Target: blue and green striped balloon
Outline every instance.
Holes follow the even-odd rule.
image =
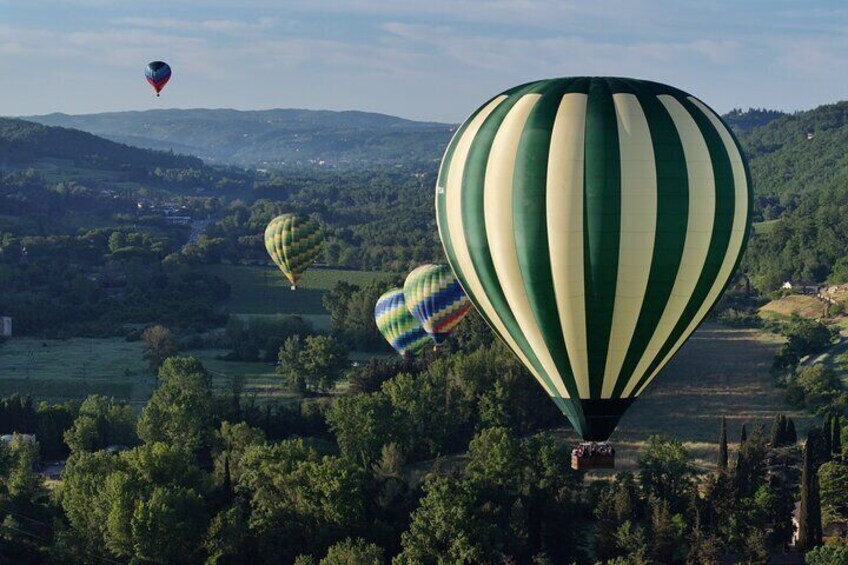
[[[743,252],[750,226],[751,178],[739,144],[717,114],[698,99],[675,88],[652,82],[623,78],[581,77],[537,81],[510,89],[486,102],[457,130],[444,155],[436,187],[437,226],[450,264],[472,301],[491,327],[525,364],[585,440],[608,439],[623,412],[648,385],[703,320],[731,278]]]
[[[407,309],[402,288],[394,288],[381,295],[376,303],[374,313],[377,326],[380,332],[394,349],[402,356],[416,352],[431,341],[428,335],[420,324]]]

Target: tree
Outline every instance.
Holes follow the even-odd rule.
[[[305,369],[302,362],[302,354],[304,347],[303,341],[299,335],[288,337],[279,349],[277,373],[281,375],[291,388],[302,394],[306,392],[306,378]]]
[[[210,445],[212,432],[213,408],[212,379],[199,361],[192,357],[173,357],[166,360],[159,372],[160,386],[155,391],[141,413],[137,428],[139,438],[146,442],[166,442],[190,451],[195,452]]]
[[[728,446],[727,435],[726,418],[722,416],[721,422],[718,467],[719,471],[726,471],[728,467]]]
[[[748,437],[747,434],[746,425],[743,423],[741,430],[740,439],[740,446],[746,442]]]
[[[818,495],[817,475],[812,447],[809,440],[803,449],[803,457],[801,483],[801,502],[799,524],[798,547],[803,550],[808,551],[820,545],[822,540],[821,510]]]
[[[228,468],[231,481],[237,482],[241,474],[241,460],[248,449],[253,446],[264,445],[266,441],[264,432],[260,429],[252,427],[243,421],[235,424],[224,421],[214,435],[213,444],[213,456],[215,472],[220,481],[225,479],[224,469]]]
[[[375,544],[368,543],[361,538],[348,538],[335,544],[329,548],[326,556],[320,560],[319,565],[381,565],[385,562],[384,550]]]
[[[842,455],[842,443],[841,439],[842,429],[842,425],[841,416],[837,414],[832,420],[831,443],[831,449],[834,456],[841,459]]]
[[[829,460],[833,452],[832,445],[832,437],[833,419],[832,415],[829,411],[825,416],[823,421],[821,438],[822,437],[824,444],[824,448]]]
[[[794,446],[797,442],[798,438],[797,437],[797,433],[795,425],[794,420],[790,417],[787,422],[787,444]]]
[[[784,446],[787,442],[787,420],[784,414],[776,414],[774,420],[771,430],[769,445],[774,448]]]
[[[821,512],[823,525],[827,525],[848,520],[848,467],[838,462],[827,462],[818,469],[818,476],[820,491]]]
[[[264,560],[275,562],[290,562],[299,554],[321,555],[331,545],[347,536],[363,534],[366,527],[365,509],[364,472],[352,461],[343,457],[322,457],[302,440],[285,440],[272,445],[254,446],[249,448],[242,459],[242,473],[236,490],[249,501],[251,528],[257,539],[257,549]]]
[[[396,426],[391,404],[385,394],[378,392],[369,394],[361,394],[350,397],[344,397],[335,402],[326,415],[327,422],[343,454],[353,458],[366,467],[378,457],[383,446],[392,441],[396,434]]]
[[[348,351],[346,346],[332,337],[319,335],[307,337],[305,341],[306,346],[302,354],[302,363],[307,379],[307,387],[320,390],[325,392],[332,388],[341,377],[348,366]]]
[[[487,487],[499,487],[518,488],[518,482],[521,478],[523,453],[519,441],[505,428],[488,428],[483,430],[474,437],[469,444],[469,460],[465,473],[472,481],[483,484]]]
[[[682,516],[673,517],[668,501],[652,498],[650,502],[650,537],[651,555],[655,563],[673,563],[678,549],[683,546],[683,536],[686,526],[681,522]]]
[[[814,408],[826,405],[838,392],[841,387],[841,383],[837,375],[828,367],[822,364],[814,364],[800,368],[797,374],[796,381],[803,391],[804,395],[804,402],[807,407]]]
[[[101,450],[111,445],[119,445],[130,446],[136,443],[136,436],[135,432],[136,420],[134,411],[129,404],[99,395],[91,395],[80,406],[79,414],[72,427],[64,433],[65,441],[72,452]]]
[[[764,435],[764,428],[759,424],[748,439],[741,445],[737,458],[737,463],[735,471],[735,477],[736,488],[739,496],[746,497],[752,496],[764,481],[764,463],[768,449]]]
[[[248,517],[242,505],[236,504],[221,511],[211,520],[204,544],[204,549],[207,555],[206,565],[223,565],[231,563],[254,562],[251,558],[250,536]]]
[[[692,468],[688,462],[687,452],[679,440],[667,440],[655,435],[648,438],[647,444],[640,454],[638,459],[640,483],[648,496],[652,495],[659,499],[668,501],[674,510],[678,509],[682,511],[688,501],[691,487]]]
[[[150,496],[136,506],[131,518],[132,537],[134,554],[137,559],[157,563],[185,563],[195,561],[207,523],[203,499],[191,489],[166,486],[155,486]]]
[[[14,434],[9,448],[10,464],[5,482],[5,486],[9,496],[14,500],[21,503],[32,501],[42,483],[41,475],[34,471],[40,459],[38,443],[25,438],[18,434]]]
[[[59,493],[59,500],[76,538],[81,541],[81,545],[87,550],[99,555],[105,548],[105,542],[112,504],[99,503],[104,494],[107,477],[118,470],[126,467],[122,459],[102,451],[94,452],[79,451],[71,455],[63,474],[63,487]]]
[[[145,345],[144,356],[150,364],[152,370],[157,371],[162,365],[166,359],[174,355],[178,350],[175,336],[167,327],[158,324],[149,327],[142,333],[142,339]]]
[[[500,544],[497,529],[492,525],[481,520],[478,515],[476,493],[471,483],[467,480],[438,477],[425,484],[424,493],[419,506],[412,514],[409,528],[401,536],[402,553],[395,558],[398,565],[411,565],[421,563],[492,563],[500,561]]]
[[[617,533],[617,545],[620,551],[627,556],[625,563],[628,565],[649,565],[653,562],[649,556],[650,552],[644,528],[629,521],[625,521],[619,529]]]
[[[285,341],[279,352],[279,366],[278,371],[288,382],[291,387],[302,393],[312,390],[318,390],[325,392],[333,387],[342,376],[348,365],[348,352],[344,344],[329,336],[308,336],[303,342],[299,336],[293,336]]]
[[[614,558],[620,554],[617,543],[617,536],[618,530],[621,525],[618,515],[616,504],[615,490],[611,487],[607,487],[602,492],[594,508],[594,515],[596,520],[595,539],[595,553],[599,559],[606,560]]]
[[[834,544],[828,544],[814,549],[805,555],[805,563],[808,565],[843,565],[848,562],[848,545]]]

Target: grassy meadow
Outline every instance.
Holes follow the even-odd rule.
[[[142,356],[143,345],[140,341],[128,342],[121,338],[99,339],[78,338],[66,340],[48,340],[21,337],[8,340],[0,348],[0,397],[15,393],[29,395],[38,400],[60,401],[69,399],[80,400],[91,394],[100,394],[128,400],[134,403],[144,403],[151,393],[156,380]]]
[[[317,330],[329,330],[330,318],[322,303],[323,296],[333,288],[338,281],[345,281],[359,285],[372,281],[389,278],[391,274],[379,272],[313,268],[306,272],[299,283],[297,291],[291,291],[289,283],[275,266],[238,265],[209,265],[206,270],[231,285],[231,294],[221,305],[224,311],[230,314],[245,316],[291,314],[299,315],[310,321]]]

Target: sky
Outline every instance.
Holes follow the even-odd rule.
[[[0,0],[0,115],[12,116],[63,112],[73,114],[158,108],[229,108],[242,109],[295,108],[375,111],[413,119],[459,122],[492,95],[522,82],[559,76],[608,75],[650,79],[667,83],[694,94],[722,113],[734,108],[763,107],[793,112],[848,98],[848,4],[843,1],[779,0],[334,0]],[[151,60],[166,60],[173,68],[173,78],[158,100],[143,78],[144,66]]]

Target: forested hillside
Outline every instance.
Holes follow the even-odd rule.
[[[744,133],[756,128],[764,126],[776,119],[787,114],[776,110],[771,110],[763,108],[750,108],[744,112],[741,108],[736,108],[721,117],[736,133]]]
[[[201,160],[195,157],[177,155],[167,152],[146,150],[110,141],[83,131],[58,127],[50,127],[22,120],[0,118],[0,169],[31,165],[35,160],[47,158],[71,160],[77,165],[106,169],[110,168],[126,170],[140,167],[195,168],[203,166]]]
[[[381,114],[350,111],[342,112],[284,109],[259,111],[213,110],[204,109],[186,110],[173,109],[71,116],[62,113],[26,118],[43,124],[77,128],[117,141],[148,148],[190,153],[210,162],[258,167],[322,167],[361,168],[377,165],[404,163],[423,163],[437,161],[451,134],[452,125],[413,121]]]
[[[749,156],[755,191],[755,220],[775,220],[767,228],[758,228],[746,256],[745,263],[755,285],[762,290],[774,289],[785,280],[802,279],[840,283],[848,281],[848,102],[841,102],[805,112],[779,117],[768,124],[741,135],[740,140]]]

